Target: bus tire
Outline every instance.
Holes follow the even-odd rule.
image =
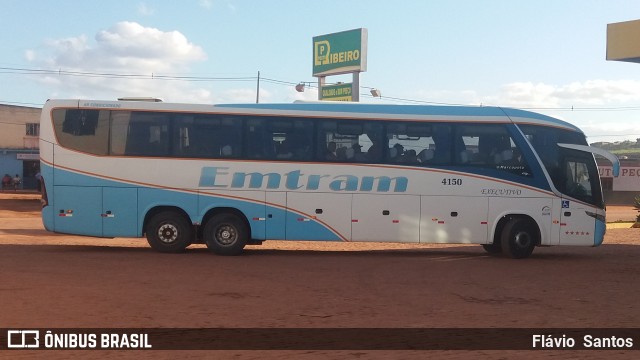
[[[502,249],[501,244],[491,243],[489,244],[482,244],[483,249],[488,253],[491,254],[498,254],[502,253]]]
[[[503,253],[513,258],[520,259],[529,257],[532,253],[538,241],[537,242],[538,235],[535,223],[525,218],[513,218],[504,226],[501,236],[501,245]]]
[[[162,211],[152,216],[145,227],[146,237],[149,244],[154,250],[165,253],[176,253],[184,251],[192,242],[194,237],[193,228],[186,217],[177,211]]]
[[[221,255],[233,256],[241,254],[249,238],[249,231],[245,222],[236,215],[228,213],[222,213],[214,216],[206,223],[203,232],[203,237],[209,250],[216,254]]]

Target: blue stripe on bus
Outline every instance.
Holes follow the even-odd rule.
[[[42,219],[47,230],[57,232],[110,237],[120,236],[127,237],[139,237],[143,235],[144,215],[151,209],[158,206],[173,206],[185,211],[193,223],[201,223],[203,217],[210,209],[225,207],[237,209],[246,216],[250,226],[253,239],[264,240],[271,238],[301,240],[315,240],[342,241],[341,237],[324,224],[314,220],[300,222],[301,215],[294,210],[290,211],[255,201],[236,199],[193,191],[184,191],[147,187],[77,173],[57,168],[53,170],[51,166],[43,164],[42,170],[45,180],[52,179],[46,182],[50,205],[42,209]],[[137,216],[126,218],[119,217],[123,210],[114,212],[114,217],[100,216],[110,209],[103,208],[104,194],[109,194],[108,202],[129,210],[133,207],[137,209]],[[115,219],[119,220],[117,233],[103,233],[99,225]],[[110,189],[137,188],[137,197],[126,196],[128,192],[110,191]],[[128,232],[122,232],[126,228],[135,229]],[[267,214],[273,215],[268,219]]]

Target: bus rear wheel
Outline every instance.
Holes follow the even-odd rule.
[[[249,231],[245,222],[235,214],[223,213],[213,216],[206,224],[203,231],[203,236],[208,249],[216,254],[221,255],[235,256],[241,254],[249,238]]]
[[[175,211],[162,211],[152,216],[148,222],[145,229],[147,240],[150,246],[157,251],[167,253],[176,253],[184,251],[190,245],[193,240],[193,228],[185,216]]]
[[[501,246],[504,254],[517,259],[526,258],[530,256],[538,242],[538,236],[536,226],[532,221],[522,218],[515,218],[510,220],[503,229],[501,237]]]

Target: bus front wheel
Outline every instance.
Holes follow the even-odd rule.
[[[187,219],[181,214],[175,211],[162,211],[152,216],[148,222],[145,229],[147,240],[151,247],[157,251],[167,253],[174,253],[181,252],[190,245],[193,239],[193,228]]]
[[[235,215],[227,213],[223,213],[213,216],[206,224],[203,231],[204,239],[209,250],[219,255],[227,255],[232,256],[241,254],[249,238],[249,231],[246,224],[242,219]]]
[[[522,218],[515,218],[510,220],[503,229],[501,237],[501,246],[504,254],[518,259],[530,257],[538,241],[537,240],[538,237],[535,224],[529,220]]]

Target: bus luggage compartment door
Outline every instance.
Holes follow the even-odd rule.
[[[421,203],[421,216],[420,243],[466,243],[483,244],[487,242],[487,225],[488,201],[487,197],[455,196],[422,196]]]
[[[54,195],[54,217],[54,232],[92,236],[102,236],[102,219],[100,215],[102,208],[102,187],[64,186],[55,186]]]
[[[353,200],[352,231],[352,237],[353,241],[404,242],[419,243],[420,200],[420,196],[404,195],[375,195],[355,194]]]
[[[103,229],[103,236],[108,237],[115,237],[119,236],[126,237],[136,237],[140,235],[137,226],[138,222],[137,213],[137,198],[138,200],[137,188],[126,188],[104,187],[103,192],[102,213],[101,213]]]
[[[312,193],[301,193],[287,192],[286,239],[291,240],[321,240],[348,241],[351,233],[351,206],[352,194]]]

